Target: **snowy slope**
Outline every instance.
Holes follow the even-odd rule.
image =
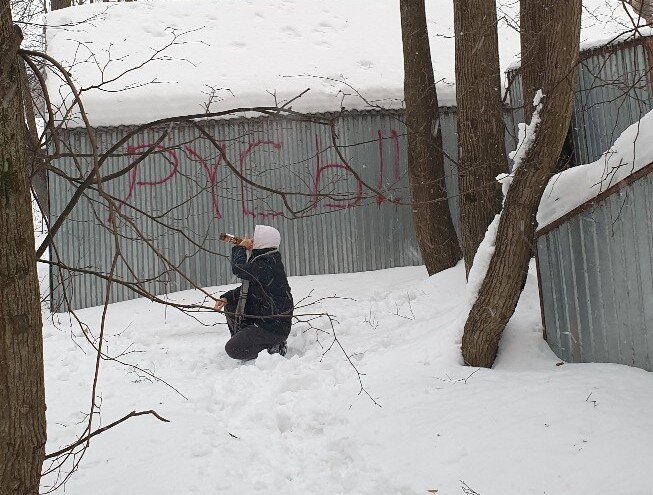
[[[287,494],[347,495],[424,494],[437,489],[440,495],[463,494],[461,480],[481,495],[547,495],[650,494],[653,485],[651,432],[653,428],[653,375],[637,369],[611,364],[565,364],[561,366],[541,338],[536,281],[532,272],[516,314],[505,332],[495,370],[461,367],[459,349],[460,315],[465,306],[464,269],[461,265],[429,279],[421,266],[365,273],[292,278],[291,283],[297,301],[314,289],[311,299],[335,294],[352,299],[325,299],[304,312],[328,311],[337,317],[336,332],[360,372],[367,391],[383,406],[378,408],[359,388],[358,377],[337,346],[325,353],[332,340],[329,335],[297,324],[289,340],[290,351],[287,357],[264,355],[245,365],[230,360],[222,351],[228,335],[221,316],[212,313],[201,318],[208,326],[142,299],[113,305],[109,309],[107,335],[110,353],[153,371],[179,390],[186,398],[157,382],[118,364],[103,362],[99,383],[103,425],[132,410],[153,409],[172,421],[166,425],[149,417],[135,418],[98,437],[65,491],[70,495]],[[45,327],[46,378],[48,407],[48,452],[72,441],[84,426],[80,422],[88,406],[94,358],[90,347],[64,314]],[[93,308],[78,312],[97,336],[100,309]],[[202,296],[192,291],[176,294],[175,299],[197,302]],[[323,331],[332,332],[327,320],[315,322]],[[46,477],[44,487],[54,479]]]
[[[346,108],[369,108],[370,104],[400,108],[403,98],[403,63],[398,0],[330,0],[326,2],[310,2],[303,0],[138,0],[138,2],[96,3],[60,10],[48,15],[48,52],[68,67],[79,87],[89,88],[103,81],[113,81],[102,88],[85,92],[84,99],[92,122],[97,125],[140,123],[167,116],[203,112],[212,93],[214,97],[211,110],[274,104],[274,93],[278,102],[284,102],[310,87],[309,92],[292,105],[298,111],[332,111]],[[455,103],[454,81],[453,3],[449,0],[427,1],[432,57],[442,105]],[[601,39],[626,29],[629,21],[617,0],[585,0],[583,40]],[[500,4],[499,32],[501,67],[505,68],[519,54],[519,38],[514,26],[518,13],[513,0],[502,0]],[[49,92],[58,103],[63,98],[70,102],[69,92],[61,87],[60,78],[49,77]],[[153,58],[138,71],[124,72]]]
[[[538,210],[537,219],[540,229],[624,179],[636,171],[653,162],[653,112],[649,112],[639,121],[629,127],[620,135],[612,146],[595,162],[571,168],[553,176],[546,187]]]

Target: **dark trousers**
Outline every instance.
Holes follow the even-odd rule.
[[[227,314],[226,319],[232,336],[225,346],[225,350],[232,359],[245,360],[255,359],[262,350],[266,350],[275,345],[285,342],[285,338],[255,325],[246,325],[239,330],[236,326],[235,318],[231,315]],[[235,308],[225,308],[226,313],[233,313]]]
[[[225,350],[232,359],[245,360],[255,359],[262,350],[266,350],[275,345],[285,342],[286,339],[271,332],[254,325],[249,325],[244,327],[230,338],[225,346]]]

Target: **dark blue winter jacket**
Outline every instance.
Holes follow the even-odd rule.
[[[243,247],[237,246],[232,248],[232,267],[234,275],[249,282],[242,326],[253,324],[279,335],[287,337],[290,331],[293,312],[293,301],[290,288],[279,251],[274,248],[253,250],[248,261],[247,256],[247,250]],[[228,307],[236,308],[240,295],[241,287],[225,292],[221,297],[227,300]]]

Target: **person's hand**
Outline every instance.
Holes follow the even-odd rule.
[[[253,240],[247,237],[244,237],[244,238],[240,244],[239,245],[239,246],[244,247],[248,250],[252,250],[253,248]]]
[[[219,312],[223,310],[223,309],[227,304],[227,300],[221,298],[217,300],[214,307],[214,310]]]

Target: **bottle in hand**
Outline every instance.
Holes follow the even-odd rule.
[[[219,237],[219,240],[238,246],[243,240],[243,238],[232,235],[231,234],[221,233]]]

